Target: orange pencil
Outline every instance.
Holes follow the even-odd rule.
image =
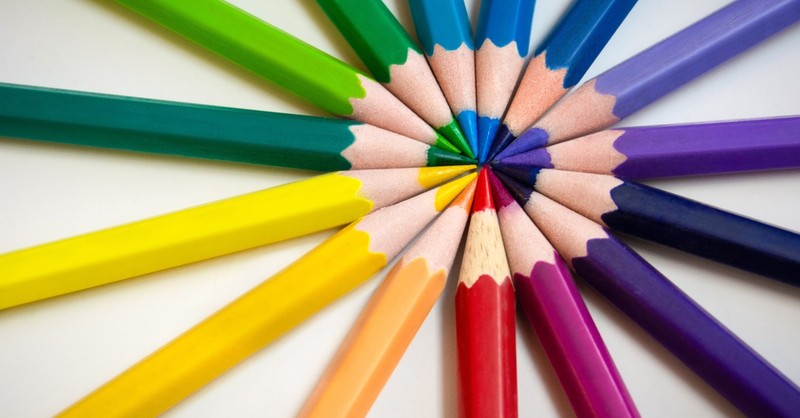
[[[467,219],[475,189],[475,181],[473,181],[417,242],[395,265],[363,311],[299,415],[301,417],[350,417],[366,415],[428,314],[444,289]]]

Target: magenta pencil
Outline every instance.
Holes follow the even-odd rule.
[[[502,159],[536,148],[561,142],[607,128],[763,41],[800,20],[800,0],[740,0],[733,2],[583,84],[570,95],[560,102],[498,155],[496,159]]]
[[[599,225],[524,185],[497,173],[536,225],[576,272],[602,295],[635,322],[747,416],[760,417],[796,417],[800,407],[800,388],[780,372],[637,254]]]
[[[539,339],[576,415],[580,417],[638,417],[639,413],[604,343],[564,261],[519,205],[495,176],[488,170],[503,238],[518,302]]]
[[[519,177],[526,178],[532,172],[540,168],[553,168],[561,170],[613,175],[619,178],[629,180],[794,168],[800,167],[800,116],[709,123],[622,128],[606,130],[569,141],[515,155],[498,162],[507,172],[512,171]]]

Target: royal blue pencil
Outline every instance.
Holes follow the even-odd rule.
[[[623,181],[612,176],[547,169],[542,169],[527,180],[536,190],[583,215],[614,230],[655,242],[700,256],[795,285],[800,286],[800,234],[772,226],[641,184]]]
[[[583,84],[570,95],[560,102],[515,141],[496,156],[498,160],[543,146],[550,145],[607,128],[720,65],[800,20],[800,0],[741,0],[735,1]]]
[[[529,63],[496,136],[489,154],[491,158],[513,141],[548,109],[578,83],[636,3],[636,0],[575,0],[561,19],[538,47]]]
[[[486,161],[493,138],[513,92],[528,53],[535,0],[483,0],[481,6],[475,37],[475,63],[478,127],[478,135],[477,142],[479,163]]]

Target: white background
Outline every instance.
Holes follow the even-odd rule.
[[[61,410],[304,253],[332,233],[324,233],[0,312],[0,417],[45,417]],[[218,105],[319,115],[319,110],[106,0],[0,0],[0,82],[25,84]],[[311,176],[308,172],[97,150],[0,138],[0,252],[6,252]],[[171,416],[253,416],[290,417],[297,412],[350,325],[378,283],[376,279],[345,298],[169,411]],[[640,253],[793,380],[800,381],[800,289],[654,245],[628,239]],[[626,126],[800,114],[800,27],[792,28],[626,120]],[[596,294],[583,287],[591,312],[643,416],[730,416],[739,413],[683,365]],[[453,417],[457,408],[452,285],[426,321],[372,410],[372,417]],[[800,232],[800,170],[648,182],[664,189]],[[637,5],[587,74],[587,79],[722,6],[726,1],[643,1]],[[234,3],[318,47],[363,69],[357,58],[312,0],[239,0]],[[522,416],[568,416],[572,412],[535,338],[521,319],[518,336],[519,407]],[[567,5],[567,0],[540,0],[535,11],[533,45],[537,44]],[[406,1],[386,1],[408,28],[412,27]],[[479,4],[467,2],[474,21]]]

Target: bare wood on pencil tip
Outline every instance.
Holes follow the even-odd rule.
[[[537,192],[534,191],[525,207],[526,212],[560,254],[571,264],[571,259],[588,256],[588,251],[587,245],[589,240],[607,238],[608,234],[603,227]]]
[[[604,224],[600,216],[605,213],[617,210],[617,206],[608,192],[624,182],[612,176],[595,174],[563,171],[563,170],[542,169],[537,176],[536,185],[537,190],[565,206],[570,208],[600,224]]]
[[[497,47],[491,39],[486,39],[475,54],[475,69],[476,91],[482,93],[492,93],[490,94],[477,94],[477,108],[481,116],[486,116],[497,119],[502,117],[517,81],[525,58],[519,56],[517,42],[513,41],[502,47]]]
[[[385,128],[411,138],[430,144],[436,143],[437,137],[435,131],[416,114],[385,88],[375,81],[361,74],[356,75],[365,91],[365,95],[361,98],[349,98],[353,113],[347,117]]]
[[[497,220],[496,213],[491,209],[478,212],[474,212],[471,216],[468,236],[458,282],[464,283],[468,288],[473,286],[481,276],[490,276],[498,285],[502,285],[503,281],[510,277],[510,273]]]
[[[438,44],[434,45],[434,53],[428,58],[430,65],[434,72],[441,88],[452,110],[456,115],[465,110],[474,110],[476,105],[476,97],[474,63],[474,51],[463,43],[457,49],[450,51]]]
[[[599,127],[608,127],[621,120],[613,114],[613,110],[617,100],[615,96],[598,92],[595,88],[596,79],[592,79],[580,86],[545,114],[534,126],[547,131],[549,135],[548,144],[553,144],[597,131]]]
[[[427,153],[429,146],[423,143],[390,131],[367,124],[359,124],[348,127],[354,138],[353,143],[342,151],[341,155],[349,161],[355,169],[376,169],[396,167],[421,167],[427,165]]]
[[[550,156],[553,166],[557,169],[571,171],[579,171],[600,174],[612,174],[614,169],[629,158],[614,148],[614,141],[624,134],[625,130],[604,130],[545,148]]]
[[[546,51],[530,60],[518,87],[512,99],[504,122],[515,137],[520,135],[556,102],[567,93],[567,89],[563,88],[563,81],[566,76],[567,69],[563,68],[556,70],[551,70],[546,67]]]
[[[469,211],[475,191],[476,181],[472,180],[471,182],[440,216],[440,217],[409,251],[405,254],[401,262],[407,262],[417,258],[422,258],[426,259],[431,272],[442,270],[449,272],[464,231],[463,230],[469,216]],[[441,245],[444,241],[448,245]]]
[[[505,244],[505,249],[508,255],[508,260],[512,276],[515,272],[523,274],[530,275],[530,266],[539,261],[555,264],[556,253],[548,243],[542,232],[533,226],[529,217],[518,204],[513,204],[498,209],[501,232]],[[525,234],[520,233],[525,230]]]
[[[434,127],[440,127],[451,123],[453,117],[443,93],[424,56],[413,49],[409,49],[407,59],[401,64],[394,64],[390,66],[390,82],[386,84],[386,88],[394,94],[404,103],[415,112],[429,124]]]

